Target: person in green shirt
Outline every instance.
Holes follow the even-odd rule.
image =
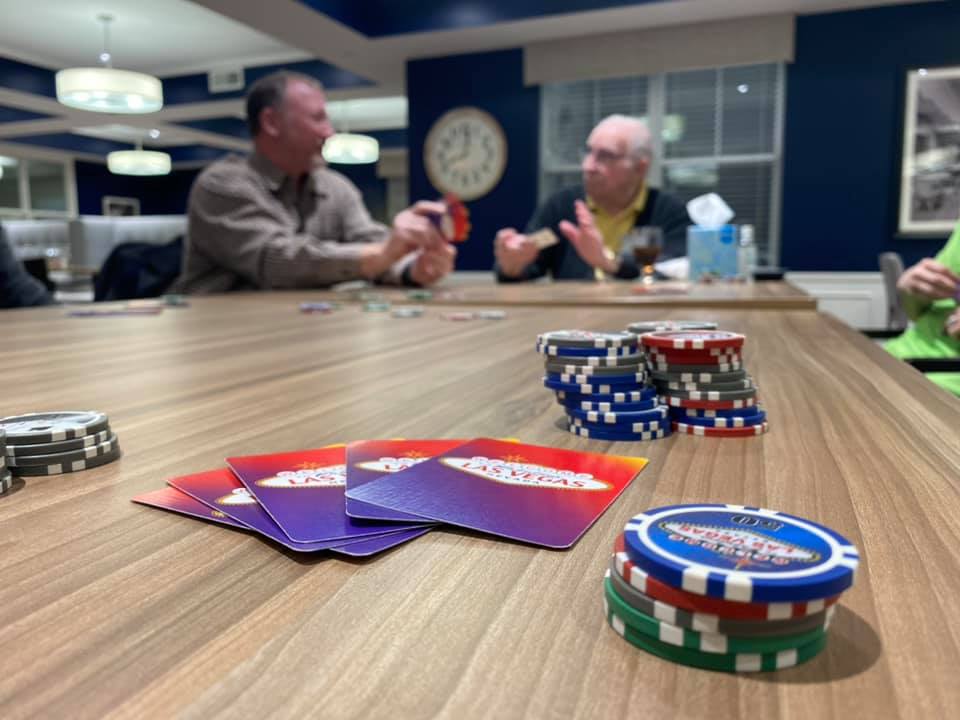
[[[960,298],[960,225],[958,225],[950,239],[935,259],[925,258],[903,272],[897,284],[906,312],[914,323],[904,333],[888,342],[884,347],[898,358],[960,358],[960,310],[957,305]],[[929,373],[927,377],[954,394],[960,395],[960,373]]]

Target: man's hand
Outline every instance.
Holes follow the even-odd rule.
[[[394,219],[392,231],[385,248],[386,252],[393,255],[393,261],[398,260],[410,252],[420,249],[429,250],[437,250],[447,243],[431,216],[441,216],[447,211],[443,202],[419,201],[412,206],[398,213]]]
[[[418,285],[426,287],[435,283],[451,272],[454,268],[454,263],[457,252],[455,247],[445,242],[441,247],[435,250],[423,250],[411,266],[410,277]]]
[[[420,201],[396,215],[390,235],[385,242],[368,247],[361,259],[361,274],[368,279],[375,279],[388,270],[391,266],[410,253],[421,250],[444,255],[447,242],[430,216],[441,215],[447,210],[443,202]]]
[[[928,300],[934,300],[955,297],[960,286],[960,277],[945,266],[931,258],[926,258],[904,271],[898,280],[897,287],[900,292]]]
[[[616,259],[609,256],[605,247],[602,236],[595,224],[592,215],[583,200],[575,200],[575,209],[577,225],[565,220],[559,224],[559,229],[573,246],[582,259],[590,266],[611,274],[617,273],[618,265]]]
[[[960,309],[956,309],[948,318],[944,327],[946,334],[954,340],[960,340]]]
[[[521,276],[525,268],[537,258],[539,250],[536,244],[525,235],[517,233],[512,227],[499,230],[496,236],[494,251],[498,267],[504,276],[514,278]]]

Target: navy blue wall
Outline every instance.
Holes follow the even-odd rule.
[[[102,164],[79,161],[75,163],[79,214],[102,215],[102,196],[134,197],[140,199],[141,215],[164,214],[182,214],[186,212],[187,200],[190,188],[199,170],[175,170],[166,176],[144,177],[114,175]]]
[[[350,165],[346,164],[333,164],[330,168],[348,177],[359,189],[363,197],[365,205],[373,218],[388,225],[390,221],[386,217],[386,181],[377,177],[376,171],[377,165],[373,164]]]
[[[901,253],[908,265],[939,250],[947,236],[896,238],[905,82],[907,69],[960,64],[960,2],[945,2],[882,8],[797,18],[796,61],[788,67],[783,182],[782,245],[781,263],[794,270],[841,271],[877,271],[877,254],[890,250]]]
[[[459,247],[457,268],[463,270],[490,270],[493,263],[492,243],[497,230],[505,226],[523,227],[536,205],[538,174],[539,88],[523,86],[522,50],[509,50],[412,61],[407,64],[409,176],[411,200],[437,198],[439,193],[428,180],[422,160],[424,142],[431,125],[446,111],[458,106],[476,106],[492,114],[504,129],[508,146],[508,162],[503,178],[489,194],[469,203],[472,228],[470,238]]]

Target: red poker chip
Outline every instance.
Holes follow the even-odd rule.
[[[749,398],[719,401],[699,400],[694,400],[662,395],[658,397],[658,403],[672,407],[676,407],[696,409],[717,410],[737,409],[749,407],[753,407],[756,403],[756,398]]]
[[[660,331],[643,334],[640,339],[645,346],[653,348],[665,348],[679,350],[697,350],[711,348],[734,347],[742,347],[746,339],[744,335],[730,332],[716,330],[714,331]]]
[[[722,347],[709,348],[698,350],[680,350],[668,348],[647,348],[648,353],[669,357],[713,357],[725,355],[739,355],[741,351],[741,347],[727,346]]]
[[[765,422],[755,425],[740,427],[729,427],[725,428],[694,425],[673,421],[672,428],[674,432],[707,437],[747,437],[765,434],[769,428],[769,424]]]
[[[468,210],[459,197],[452,193],[448,193],[443,197],[443,201],[446,206],[446,213],[440,220],[441,231],[449,242],[462,242],[466,240],[471,229]]]
[[[838,601],[839,595],[821,600],[790,603],[764,603],[740,602],[691,593],[665,583],[651,576],[632,562],[627,555],[625,542],[622,533],[615,540],[614,554],[615,566],[618,573],[628,584],[652,598],[689,612],[705,613],[724,618],[748,620],[777,620],[803,617],[820,612]]]

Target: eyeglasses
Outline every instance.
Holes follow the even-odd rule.
[[[627,153],[616,153],[603,149],[595,149],[588,147],[581,152],[581,161],[585,160],[588,156],[592,156],[597,163],[603,165],[610,165],[627,157]]]

